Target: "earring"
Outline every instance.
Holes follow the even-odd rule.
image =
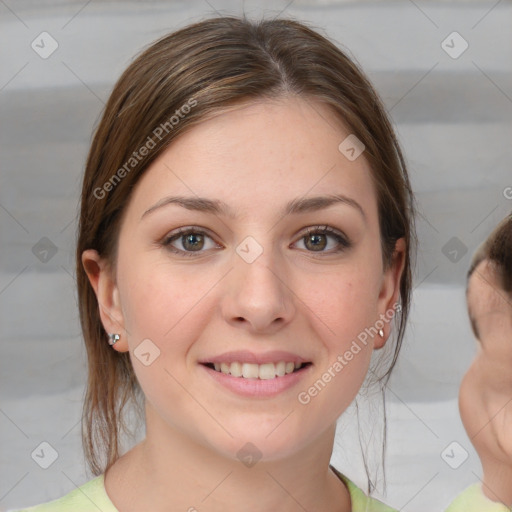
[[[383,329],[379,329],[378,333],[381,338],[384,338],[384,333]]]
[[[109,334],[109,339],[108,341],[109,345],[113,346],[120,338],[120,335],[118,334]]]

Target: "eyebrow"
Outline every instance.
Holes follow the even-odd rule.
[[[158,209],[171,204],[176,204],[186,209],[196,211],[218,215],[223,215],[232,218],[236,216],[235,212],[224,202],[200,197],[169,196],[160,200],[143,213],[140,220],[152,212]],[[341,194],[333,194],[335,195],[320,196],[297,198],[287,203],[283,211],[282,215],[298,214],[321,210],[329,207],[335,204],[344,204],[353,207],[360,213],[365,221],[367,216],[359,203],[351,198]]]

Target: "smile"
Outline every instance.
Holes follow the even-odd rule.
[[[206,366],[220,373],[234,377],[245,379],[252,379],[269,380],[278,378],[298,371],[312,363],[299,363],[280,361],[276,363],[268,362],[270,363],[259,364],[235,361],[230,363],[205,363]]]

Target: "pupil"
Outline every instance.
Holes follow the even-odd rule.
[[[309,241],[313,243],[312,248],[313,246],[313,250],[321,250],[325,248],[326,244],[324,235],[318,234],[314,234],[309,236]]]
[[[198,250],[202,248],[202,245],[203,239],[202,235],[192,234],[190,234],[185,236],[185,240],[184,247],[190,249],[194,250]]]

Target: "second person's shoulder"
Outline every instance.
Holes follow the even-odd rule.
[[[466,489],[460,494],[457,497],[446,510],[446,512],[510,512],[512,509],[503,504],[491,500],[485,496],[480,483],[475,483]]]

